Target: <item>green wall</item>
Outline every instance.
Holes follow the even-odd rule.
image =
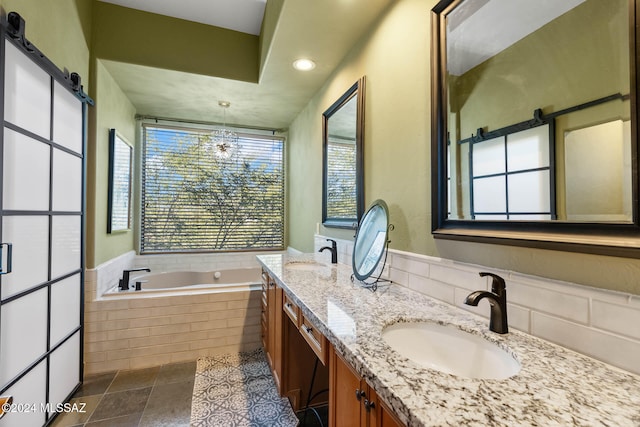
[[[250,82],[258,82],[259,56],[259,37],[253,35],[132,9],[95,0],[94,6],[93,43],[92,52],[98,58],[173,70]]]
[[[365,206],[381,197],[387,202],[395,229],[390,236],[392,248],[419,253],[436,254],[434,242],[430,237],[429,144],[429,33],[430,10],[436,2],[431,0],[403,0],[393,4],[387,14],[355,46],[322,88],[290,126],[288,145],[288,201],[289,245],[303,251],[313,251],[313,235],[321,218],[322,160],[321,114],[361,76],[366,75],[364,163]],[[348,239],[353,237],[354,232],[321,227],[321,234]]]
[[[134,234],[133,230],[107,234],[107,205],[108,183],[109,139],[109,129],[114,128],[134,147],[134,151],[140,149],[136,144],[136,133],[135,108],[122,91],[100,60],[95,60],[94,64],[95,70],[92,77],[96,83],[94,92],[98,101],[90,111],[91,135],[89,139],[92,148],[89,152],[90,173],[88,177],[87,206],[88,215],[87,222],[87,266],[91,268],[131,250],[135,249]],[[133,193],[132,202],[138,195]]]
[[[453,241],[434,241],[430,233],[430,101],[429,82],[430,10],[437,0],[398,0],[356,45],[291,125],[287,142],[288,236],[290,247],[311,252],[317,224],[321,222],[321,175],[322,165],[321,114],[362,75],[367,77],[365,140],[365,198],[367,204],[378,198],[384,198],[390,206],[391,222],[397,227],[391,234],[391,248],[518,271],[547,277],[640,294],[640,260]],[[100,61],[90,54],[94,2],[87,0],[0,0],[0,5],[6,11],[18,11],[27,21],[27,37],[60,67],[80,73],[86,91],[97,103],[90,109],[89,124],[87,234],[87,268],[92,267],[134,248],[133,232],[106,235],[107,148],[109,127],[117,128],[133,143],[135,139],[134,109]],[[353,231],[320,228],[321,233],[347,239],[353,238]]]
[[[391,248],[510,270],[561,280],[640,294],[640,260],[506,246],[433,239],[430,233],[431,220],[430,201],[430,25],[430,10],[437,0],[402,0],[395,3],[388,12],[353,49],[321,89],[290,126],[288,145],[288,216],[289,246],[304,251],[313,251],[313,235],[321,218],[322,158],[321,113],[363,74],[367,77],[365,140],[365,196],[367,204],[378,198],[385,199],[389,205],[391,221],[396,227],[390,234]],[[354,232],[320,228],[322,234],[351,240]]]

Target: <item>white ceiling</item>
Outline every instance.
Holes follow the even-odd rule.
[[[101,1],[139,10],[225,28],[259,36],[265,7],[267,0],[99,0]]]

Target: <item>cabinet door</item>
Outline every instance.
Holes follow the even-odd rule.
[[[282,289],[272,282],[270,289],[272,297],[269,308],[270,318],[270,334],[272,357],[273,365],[272,370],[276,387],[279,393],[282,394],[282,386],[281,388],[283,369],[283,326],[282,322],[284,313],[282,307]]]
[[[368,427],[403,427],[403,425],[391,411],[385,403],[379,399],[378,395],[372,387],[368,387],[369,396],[368,423]]]
[[[358,427],[366,425],[366,415],[361,402],[366,395],[366,383],[352,370],[350,366],[339,357],[331,347],[330,358],[330,404],[329,423],[330,427]]]
[[[282,289],[277,286],[275,281],[267,274],[263,271],[263,294],[266,293],[266,307],[263,299],[263,322],[267,323],[263,328],[263,333],[266,333],[266,341],[263,336],[263,342],[267,359],[271,369],[278,392],[281,393],[282,364],[283,364],[282,357]]]

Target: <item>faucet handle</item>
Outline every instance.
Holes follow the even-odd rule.
[[[498,295],[502,295],[506,288],[505,280],[500,276],[496,274],[488,272],[481,272],[478,274],[482,277],[488,276],[492,277],[492,292]]]

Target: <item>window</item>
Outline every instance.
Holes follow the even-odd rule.
[[[215,156],[209,130],[180,128],[145,124],[143,128],[143,151],[141,253],[200,251],[218,251],[280,249],[284,248],[284,198],[283,139],[276,137],[240,134],[238,146],[228,158]]]

